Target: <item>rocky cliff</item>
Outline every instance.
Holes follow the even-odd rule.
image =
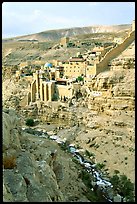
[[[67,102],[55,102],[45,104],[39,101],[23,107],[22,102],[27,92],[28,84],[23,78],[17,82],[15,78],[3,80],[3,107],[8,109],[3,109],[3,178],[4,180],[3,185],[4,201],[10,201],[14,202],[19,201],[27,202],[48,201],[52,202],[55,201],[97,201],[94,195],[87,197],[88,189],[80,177],[81,168],[74,162],[71,156],[60,148],[58,144],[53,141],[42,138],[34,135],[32,129],[28,133],[22,130],[22,126],[24,129],[24,122],[26,118],[31,117],[39,122],[33,129],[38,129],[42,128],[46,132],[53,137],[58,137],[74,144],[80,150],[83,155],[85,151],[88,151],[89,160],[92,162],[101,163],[104,168],[104,172],[108,175],[113,175],[114,172],[119,172],[126,175],[135,184],[135,72],[134,45],[131,46],[117,58],[110,62],[110,71],[103,72],[97,75],[92,81],[81,86],[81,96]],[[10,109],[15,109],[19,115],[17,116],[15,112]]]
[[[104,72],[99,74],[89,83],[84,85],[81,89],[82,97],[69,102],[56,102],[45,104],[38,101],[35,103],[28,106],[21,106],[21,103],[27,91],[27,83],[23,78],[18,82],[8,79],[3,81],[3,107],[12,108],[19,112],[19,113],[24,121],[28,116],[39,120],[39,126],[45,126],[52,129],[59,136],[64,137],[84,149],[94,153],[98,162],[103,162],[106,166],[107,172],[111,174],[116,170],[126,174],[134,183],[135,179],[134,175],[135,167],[135,113],[135,75],[134,44],[126,50],[117,58],[110,63],[110,71]],[[112,156],[116,154],[116,158]],[[48,127],[47,123],[51,124]]]
[[[5,109],[3,112],[3,201],[6,202],[53,202],[66,201],[88,201],[85,195],[86,187],[78,175],[80,170],[78,166],[73,162],[71,157],[61,149],[55,142],[34,136],[33,134],[28,134],[22,131],[20,124],[20,119],[13,110],[9,110]]]

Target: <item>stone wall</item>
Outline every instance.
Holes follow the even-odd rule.
[[[96,75],[96,69],[97,71],[96,64],[92,65],[94,66],[87,66],[86,71],[86,75],[87,77],[91,76]]]
[[[101,62],[97,64],[97,69],[96,74],[97,74],[104,71],[108,69],[108,64],[111,60],[115,58],[130,45],[135,39],[135,31],[133,31],[130,35],[130,36],[125,39],[123,43],[118,45],[114,48],[109,51],[104,57],[104,58]]]
[[[58,94],[60,97],[61,98],[63,99],[64,97],[71,98],[72,98],[72,87],[71,86],[57,85],[56,86]]]

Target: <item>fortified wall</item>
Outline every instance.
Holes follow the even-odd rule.
[[[108,68],[108,64],[111,60],[115,58],[129,46],[135,39],[135,31],[131,32],[133,33],[130,33],[129,37],[126,38],[122,44],[116,45],[118,46],[112,49],[105,55],[103,59],[100,63],[96,64],[96,74],[100,74],[99,73],[104,71]]]

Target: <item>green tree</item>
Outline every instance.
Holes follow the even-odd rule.
[[[96,169],[100,170],[105,167],[105,164],[101,163],[97,163],[96,165]]]
[[[83,81],[85,79],[81,76],[78,76],[77,79],[77,81]]]
[[[113,175],[110,179],[111,182],[113,186],[114,191],[115,191],[119,192],[117,193],[123,196],[128,202],[133,202],[134,200],[134,184],[129,180],[131,179],[128,179],[126,175]]]
[[[58,99],[58,97],[56,93],[55,92],[52,98],[52,101],[57,101]]]
[[[27,120],[26,118],[26,125],[29,126],[34,126],[34,120],[32,118],[28,118]]]

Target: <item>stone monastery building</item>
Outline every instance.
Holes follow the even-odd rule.
[[[44,102],[58,100],[62,98],[72,99],[72,98],[81,85],[81,83],[77,83],[78,76],[83,78],[83,83],[90,81],[98,74],[109,69],[109,62],[115,58],[129,46],[135,39],[135,21],[133,21],[131,26],[131,30],[129,32],[127,37],[121,41],[117,42],[117,43],[114,47],[112,46],[106,48],[104,47],[95,47],[92,51],[89,56],[85,56],[78,52],[76,57],[72,57],[66,61],[58,62],[60,61],[55,60],[51,63],[47,63],[34,73],[33,72],[33,76],[26,76],[26,80],[30,81],[30,89],[27,96],[27,100],[26,105],[29,105],[30,102],[35,102],[39,100]],[[61,39],[61,45],[66,47],[70,39],[66,37]],[[22,68],[16,72],[16,77],[19,78],[22,72]]]

